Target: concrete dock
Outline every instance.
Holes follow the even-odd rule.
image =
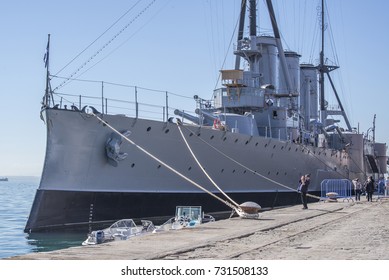
[[[347,201],[310,203],[307,210],[303,210],[301,205],[286,207],[262,212],[258,220],[241,219],[237,217],[204,224],[197,227],[149,234],[122,241],[116,241],[98,245],[82,246],[48,252],[34,253],[8,258],[12,260],[156,260],[217,259],[227,260],[232,259],[273,259],[277,260],[310,259],[318,260],[325,259],[372,259],[389,260],[389,201],[385,199],[376,199],[372,202],[367,202],[364,196],[361,202]]]

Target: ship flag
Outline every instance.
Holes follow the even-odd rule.
[[[50,34],[48,34],[48,39],[46,48],[46,52],[45,52],[43,60],[45,64],[45,68],[48,68],[49,60],[49,56],[50,40]]]

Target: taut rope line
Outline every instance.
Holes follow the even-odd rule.
[[[217,189],[226,197],[237,207],[239,207],[239,205],[226,194],[214,181],[205,170],[193,152],[184,135],[182,131],[179,123],[177,121],[177,126],[182,137],[189,151],[196,162],[200,168],[206,176]]]
[[[214,146],[209,143],[199,136],[197,136],[199,139],[207,145],[209,146],[216,151],[221,154],[228,159],[232,161],[238,165],[260,177],[271,182],[280,186],[287,189],[297,192],[298,191],[294,188],[292,188],[276,181],[268,177],[261,174],[256,171],[251,169],[243,164],[232,158],[218,149]],[[307,196],[317,199],[321,200],[321,198],[317,196],[310,194],[307,193]],[[188,128],[184,126],[187,130],[195,135],[198,135],[192,131]]]
[[[234,205],[233,205],[227,201],[224,200],[217,196],[200,185],[184,175],[172,167],[155,156],[140,146],[117,130],[109,124],[104,120],[92,112],[90,114],[97,118],[97,119],[113,131],[122,137],[128,142],[146,154],[150,157],[158,162],[165,167],[185,180],[189,182],[205,192],[209,194],[234,210],[239,214],[242,210]]]

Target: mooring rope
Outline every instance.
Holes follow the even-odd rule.
[[[289,187],[266,176],[261,174],[254,170],[239,162],[226,154],[218,149],[217,148],[206,141],[191,130],[185,126],[184,127],[185,129],[197,136],[200,140],[225,157],[240,166],[258,176],[259,176],[264,179],[280,186],[289,190],[296,192],[298,192],[297,189]],[[317,196],[307,193],[307,196],[320,200],[321,200],[321,198]]]
[[[206,176],[217,189],[237,207],[240,207],[237,203],[228,196],[216,183],[209,175],[199,161],[194,153],[186,139],[181,129],[180,125],[177,121],[177,126],[182,137],[189,151],[196,162],[200,168]]]
[[[123,134],[113,127],[108,123],[104,120],[92,112],[90,114],[97,118],[97,119],[113,131],[122,137],[129,143],[133,145],[147,155],[158,162],[159,163],[167,168],[171,171],[192,184],[198,188],[209,194],[237,212],[238,214],[242,212],[242,208],[241,210],[239,206],[236,206],[227,201],[224,200],[192,180],[181,173],[172,167],[155,156],[140,146]]]

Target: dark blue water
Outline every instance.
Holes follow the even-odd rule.
[[[34,252],[49,251],[76,246],[80,246],[82,241],[86,239],[86,234],[58,233],[38,233],[28,234],[23,231],[26,224],[31,207],[39,181],[39,177],[8,177],[10,181],[0,181],[0,259]]]

